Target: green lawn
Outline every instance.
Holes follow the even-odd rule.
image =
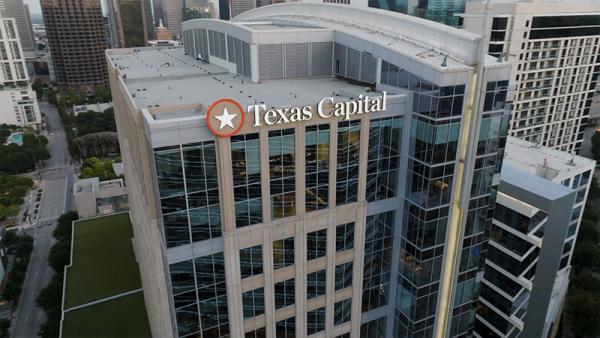
[[[67,269],[66,280],[65,309],[84,304],[140,288],[141,284],[138,265],[135,260],[131,240],[133,235],[128,213],[120,214],[76,222],[74,227],[73,256],[72,266]]]
[[[63,325],[63,338],[146,338],[151,336],[142,291],[134,294],[119,298],[106,302],[75,310],[65,313]]]

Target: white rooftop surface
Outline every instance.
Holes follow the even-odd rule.
[[[480,36],[464,30],[448,26],[435,22],[399,13],[371,8],[357,8],[344,5],[324,3],[306,3],[294,2],[260,7],[241,14],[233,19],[232,23],[244,24],[253,20],[272,20],[277,23],[281,20],[289,20],[289,24],[295,22],[333,29],[338,32],[357,37],[389,49],[395,52],[415,58],[441,71],[463,70],[468,69],[467,65],[473,60],[479,60],[479,47]],[[496,58],[486,55],[484,61],[486,66],[501,65],[506,62],[497,62]],[[445,53],[449,54],[446,67],[441,66]]]
[[[502,166],[501,174],[502,180],[515,186],[517,186],[528,191],[535,192],[537,195],[542,196],[546,199],[551,200],[555,200],[569,193],[573,190],[558,183],[550,182],[544,178],[528,172],[523,172],[520,168],[512,166],[512,163],[508,163],[505,161]]]
[[[185,76],[204,75],[212,73],[219,73],[226,72],[226,70],[216,65],[204,63],[200,61],[196,61],[191,57],[185,55],[181,47],[165,47],[163,48],[149,48],[127,49],[120,49],[108,50],[112,63],[120,69],[126,76],[127,82],[131,82],[136,79],[147,79],[161,77],[170,77]]]
[[[311,104],[315,104],[325,96],[337,94],[341,97],[349,98],[359,94],[374,96],[380,96],[377,92],[366,93],[364,86],[357,85],[330,77],[316,78],[271,80],[255,83],[239,75],[232,74],[220,67],[197,60],[185,55],[183,48],[158,49],[152,48],[143,48],[125,55],[127,50],[109,51],[112,60],[121,67],[121,71],[127,76],[124,81],[138,108],[201,103],[208,106],[220,98],[227,97],[235,100],[244,106],[254,104],[265,104],[268,108],[272,107],[281,108]],[[190,116],[198,112],[190,110],[178,112],[180,114],[164,113],[171,118]],[[174,60],[174,64],[155,73],[151,70],[171,59]],[[162,119],[158,113],[155,118]],[[204,70],[210,69],[210,74]]]
[[[513,137],[508,137],[506,142],[505,155],[503,164],[511,166],[548,180],[557,181],[562,181],[563,177],[570,177],[572,172],[579,172],[591,169],[595,166],[595,161],[576,155],[542,146],[523,140]],[[504,168],[503,170],[503,179],[504,177]]]
[[[296,25],[278,24],[266,21],[267,22],[242,22],[243,25],[251,29],[259,31],[288,31],[300,29],[315,29],[312,27],[300,26]]]

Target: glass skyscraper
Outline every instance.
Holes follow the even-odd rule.
[[[136,248],[153,335],[183,337],[430,337],[434,335],[458,336],[472,333],[480,284],[480,275],[495,198],[494,181],[503,155],[507,118],[505,106],[509,65],[487,55],[480,61],[482,38],[460,30],[383,11],[370,11],[339,5],[297,3],[263,7],[238,16],[234,21],[194,20],[183,23],[183,48],[111,50],[108,54],[118,130],[126,171]]]
[[[455,16],[464,12],[466,0],[368,0],[369,7],[383,9],[419,17],[452,26],[459,27],[461,20],[460,16]]]

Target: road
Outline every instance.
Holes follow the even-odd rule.
[[[11,328],[11,337],[20,338],[29,338],[38,337],[39,326],[44,320],[44,312],[35,303],[40,291],[49,283],[53,275],[53,270],[47,263],[48,254],[53,243],[52,231],[55,227],[57,218],[67,210],[73,210],[72,188],[73,184],[73,169],[70,165],[67,139],[58,113],[54,107],[45,102],[40,102],[40,108],[46,117],[47,136],[49,140],[48,148],[52,158],[47,160],[44,167],[39,174],[43,191],[37,225],[25,230],[26,233],[34,237],[34,246],[31,259],[25,279],[23,288],[18,305],[14,313],[15,319]]]

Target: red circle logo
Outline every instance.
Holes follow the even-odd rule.
[[[241,105],[234,100],[228,98],[224,98],[216,101],[210,106],[206,115],[206,123],[208,128],[215,136],[222,137],[229,137],[238,133],[243,126],[245,118],[245,113]]]

